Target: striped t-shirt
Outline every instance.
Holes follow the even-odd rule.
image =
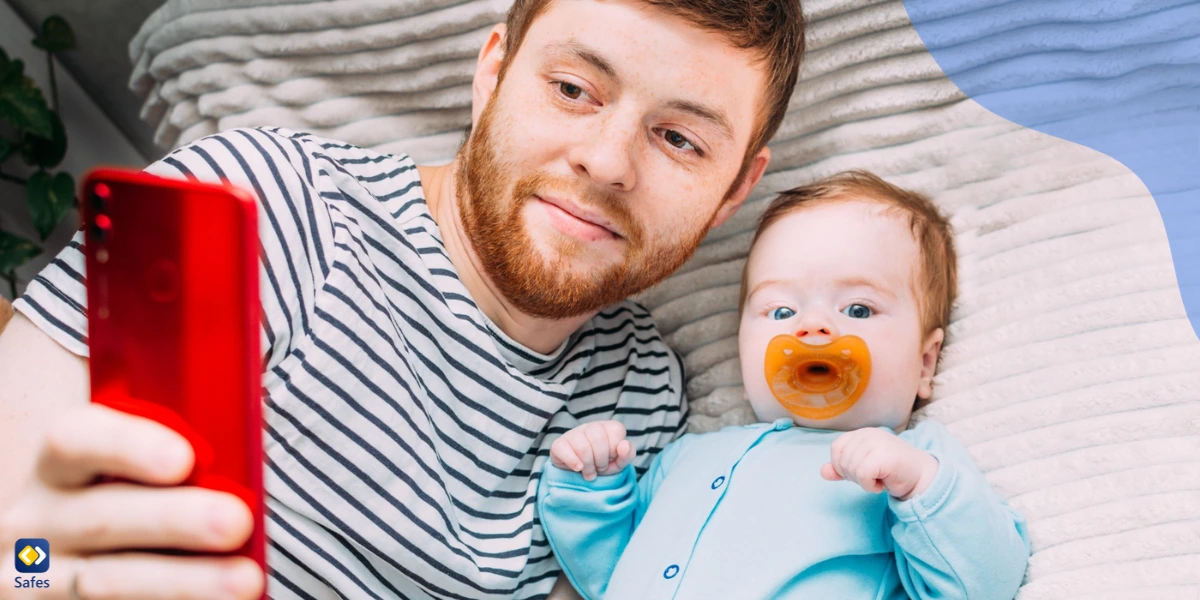
[[[559,571],[535,513],[536,486],[551,443],[558,435],[583,422],[616,418],[626,426],[641,468],[685,427],[681,363],[659,335],[647,310],[630,300],[607,308],[548,356],[533,352],[510,339],[481,313],[459,278],[427,207],[414,163],[406,156],[386,155],[291,131],[240,129],[211,136],[175,151],[147,169],[158,176],[232,182],[260,197],[261,293],[263,310],[264,390],[269,594],[275,598],[533,598],[547,595]],[[72,352],[87,356],[84,261],[78,236],[32,284],[15,307]]]

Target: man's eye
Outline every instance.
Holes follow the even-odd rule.
[[[770,317],[774,320],[785,320],[795,315],[795,311],[786,307],[778,307],[770,312]]]
[[[859,319],[864,319],[868,318],[873,314],[870,308],[861,304],[851,304],[842,310],[841,312],[852,318]]]
[[[576,100],[585,94],[583,90],[580,86],[567,82],[558,82],[559,92],[569,99]]]
[[[680,149],[695,149],[695,146],[684,136],[678,132],[673,130],[664,130],[663,135],[668,144]]]

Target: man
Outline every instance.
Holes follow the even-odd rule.
[[[261,203],[266,474],[271,596],[277,597],[544,598],[559,570],[533,512],[537,477],[552,440],[581,421],[621,420],[643,466],[685,426],[682,369],[641,307],[624,299],[660,281],[687,260],[706,232],[734,213],[760,178],[770,158],[765,143],[778,127],[795,83],[803,41],[801,16],[795,0],[518,1],[480,51],[473,88],[473,131],[455,161],[443,167],[417,167],[406,157],[385,156],[302,134],[275,130],[233,130],[175,151],[148,170],[167,176],[230,180],[257,193]],[[30,287],[0,344],[0,448],[7,461],[0,479],[0,539],[41,535],[53,543],[55,572],[70,573],[46,598],[255,597],[264,582],[252,565],[235,558],[138,552],[130,549],[172,548],[216,552],[238,547],[249,534],[248,512],[232,495],[175,486],[189,470],[193,453],[178,435],[147,421],[87,404],[82,257],[74,244]],[[92,485],[98,475],[116,476],[134,483]]]

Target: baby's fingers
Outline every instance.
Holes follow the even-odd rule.
[[[568,442],[581,462],[581,468],[579,471],[586,480],[590,481],[596,477],[596,466],[591,444],[585,435],[580,435],[576,436],[567,436]]]
[[[627,440],[621,440],[617,445],[617,459],[622,469],[632,462],[636,454],[636,451],[631,442]]]
[[[610,445],[609,440],[603,427],[596,425],[587,425],[582,428],[590,444],[592,452],[595,468],[598,473],[604,473],[608,468],[611,460],[615,459],[615,444]]]
[[[570,444],[566,436],[562,436],[555,441],[551,446],[550,457],[553,465],[561,469],[565,469],[577,472],[581,471],[583,467],[582,461]]]
[[[615,456],[613,461],[611,461],[607,469],[600,470],[600,474],[605,475],[612,475],[618,473],[631,463],[636,453],[632,444],[627,440],[622,440],[615,445]]]
[[[854,476],[855,481],[866,491],[870,493],[880,493],[884,488],[882,480],[883,473],[879,465],[874,461],[867,461],[856,469]]]
[[[820,473],[823,479],[830,481],[840,481],[844,479],[835,469],[832,463],[827,463],[821,466]]]
[[[859,484],[867,493],[877,494],[883,491],[884,486],[881,480],[875,479],[866,479],[860,480]]]
[[[855,452],[861,441],[861,437],[856,430],[839,435],[831,445],[830,464],[840,478],[852,481],[852,473],[854,465],[853,459]]]
[[[610,447],[615,449],[618,445],[620,441],[624,440],[626,436],[626,430],[623,424],[618,421],[612,420],[598,423],[603,430],[609,442]]]

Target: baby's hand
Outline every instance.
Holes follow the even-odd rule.
[[[582,473],[583,477],[589,481],[600,475],[610,475],[620,472],[632,461],[635,451],[631,443],[625,439],[626,430],[620,422],[610,420],[584,424],[574,428],[559,437],[551,446],[550,457],[554,466]]]
[[[859,485],[867,492],[878,493],[886,489],[891,496],[904,500],[923,493],[933,481],[938,471],[938,461],[932,455],[915,447],[890,432],[877,428],[864,428],[842,434],[833,442],[831,450],[831,461],[821,467],[821,476],[829,481],[849,480]]]

